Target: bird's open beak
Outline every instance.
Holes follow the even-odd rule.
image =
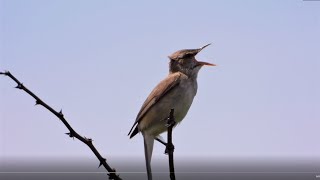
[[[216,66],[216,64],[209,63],[207,62],[197,61],[197,65],[204,66],[204,65],[211,66]],[[201,48],[198,49],[198,53],[208,46],[212,44],[210,43],[206,45],[201,47]]]
[[[207,62],[197,61],[197,64],[203,66],[203,65],[212,66],[216,66],[216,64],[209,63]]]

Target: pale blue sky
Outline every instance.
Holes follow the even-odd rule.
[[[101,0],[97,1],[61,0],[53,1],[31,0],[1,0],[0,7],[1,26],[0,43],[0,70],[9,70],[29,88],[57,110],[63,109],[65,116],[73,127],[81,134],[93,138],[98,149],[109,158],[115,156],[143,156],[143,144],[141,134],[129,141],[127,135],[144,100],[156,84],[168,74],[168,55],[179,49],[190,48],[197,48],[207,43],[213,43],[197,56],[198,60],[207,61],[219,65],[202,69],[198,79],[199,86],[198,93],[186,118],[174,131],[174,141],[177,155],[201,155],[229,157],[240,156],[320,156],[320,80],[320,2],[305,2],[300,0],[246,1],[163,1],[159,2],[141,1],[122,2]],[[16,85],[8,78],[0,77],[0,156],[48,156],[52,157],[73,156],[94,156],[81,142],[71,140],[64,133],[68,131],[59,120],[42,107],[33,107],[34,100],[23,92],[12,88]],[[156,144],[153,156],[163,156],[164,146]]]

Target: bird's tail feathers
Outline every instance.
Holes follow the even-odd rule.
[[[147,170],[148,180],[152,180],[151,162],[151,160],[153,149],[154,141],[154,137],[149,135],[145,133],[142,133],[144,138],[144,146],[145,154],[146,166]]]

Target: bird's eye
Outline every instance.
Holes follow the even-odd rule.
[[[186,54],[182,57],[185,58],[190,58],[194,55],[189,53],[187,54]]]

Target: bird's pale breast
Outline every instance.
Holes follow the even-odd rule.
[[[144,131],[144,132],[154,136],[157,136],[163,132],[168,128],[165,126],[166,122],[166,119],[169,115],[171,107],[175,109],[174,110],[175,121],[178,123],[182,121],[186,115],[192,103],[197,90],[197,84],[196,80],[194,80],[187,78],[189,79],[183,79],[179,84],[179,85],[166,94],[163,98],[151,108],[140,122],[139,127],[140,131]]]

